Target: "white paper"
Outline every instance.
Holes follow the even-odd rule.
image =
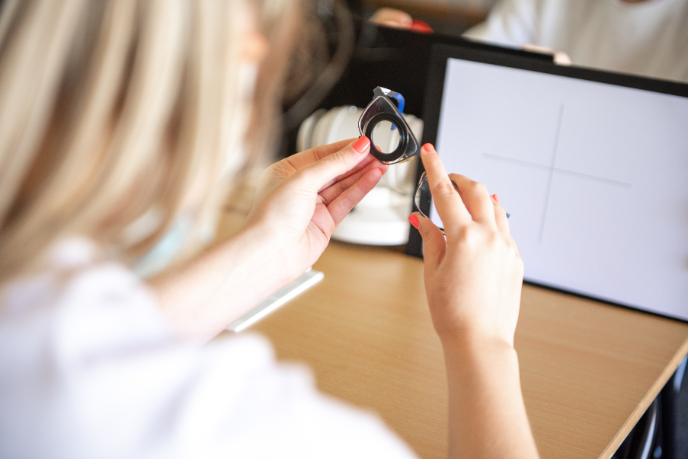
[[[497,193],[504,208],[511,214],[510,228],[525,263],[525,279],[688,320],[688,98],[479,63],[448,59],[436,148],[450,172],[462,173],[486,185],[490,193]],[[430,217],[442,224],[433,207]]]

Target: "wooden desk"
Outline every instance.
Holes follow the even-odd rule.
[[[271,338],[281,359],[303,361],[313,369],[321,390],[354,404],[374,410],[424,458],[446,458],[446,383],[441,347],[432,327],[422,283],[422,261],[393,251],[332,243],[314,268],[325,272],[324,281],[252,327]],[[542,458],[609,458],[666,382],[688,350],[688,325],[537,288],[526,286],[523,291],[521,315],[516,335],[516,347],[520,358],[522,386],[529,417]]]
[[[353,404],[376,411],[423,459],[446,458],[447,434],[447,390],[442,349],[431,323],[422,277],[423,261],[389,249],[358,246],[332,242],[314,268],[326,273],[323,281],[250,328],[271,338],[279,358],[307,363],[314,372],[321,390]],[[520,360],[522,388],[531,425],[542,458],[609,458],[647,409],[688,351],[688,325],[535,287],[524,286],[515,344]],[[253,199],[254,182],[250,179],[236,189],[219,224],[218,241],[230,236],[241,227]]]

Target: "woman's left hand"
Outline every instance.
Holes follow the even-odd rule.
[[[261,176],[256,202],[249,216],[248,224],[273,246],[276,259],[285,270],[286,282],[295,279],[317,260],[326,247],[335,228],[360,200],[377,184],[388,168],[369,154],[370,140],[364,136],[356,140],[352,139],[314,148],[291,156],[272,165]]]
[[[312,149],[292,156],[269,167],[262,175],[254,206],[243,229],[185,266],[167,272],[151,281],[164,314],[179,335],[204,340],[216,335],[268,296],[300,275],[322,254],[336,226],[348,213],[379,181],[387,167],[369,155],[370,141],[363,137]]]

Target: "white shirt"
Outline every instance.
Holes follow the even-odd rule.
[[[528,44],[542,46],[567,53],[575,65],[679,81],[688,82],[688,0],[651,0],[636,4],[626,3],[620,0],[502,0],[491,12],[486,21],[468,31],[465,36],[469,38],[503,45],[519,47]]]
[[[44,271],[3,287],[0,307],[0,457],[43,458],[291,458],[410,458],[416,455],[376,417],[318,393],[308,370],[300,366],[277,364],[269,343],[260,336],[249,334],[215,340],[204,346],[175,340],[157,310],[155,297],[139,279],[121,265],[98,260],[96,248],[84,239],[70,239],[51,251]]]

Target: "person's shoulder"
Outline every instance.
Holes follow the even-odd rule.
[[[31,273],[14,279],[3,285],[0,301],[0,367],[4,368],[0,376],[0,455],[32,457],[82,457],[86,451],[90,457],[99,457],[97,442],[108,445],[107,436],[127,429],[115,426],[115,419],[130,422],[120,415],[134,403],[143,406],[139,399],[126,400],[121,394],[137,392],[137,376],[143,374],[141,366],[142,357],[173,342],[173,337],[158,312],[155,297],[137,277],[123,265],[108,260],[96,245],[85,239],[73,238],[59,242],[44,254]],[[40,443],[30,438],[42,438]]]
[[[42,457],[149,457],[143,452],[162,457],[217,457],[228,454],[238,457],[414,457],[412,452],[376,415],[346,405],[319,393],[309,370],[303,365],[278,363],[269,341],[256,333],[225,334],[204,345],[176,340],[158,314],[156,298],[143,282],[126,267],[97,256],[97,252],[82,241],[60,247],[48,270],[14,282],[7,290],[0,313],[0,386],[0,454]],[[32,443],[26,433],[43,440]]]
[[[524,18],[529,17],[535,22],[552,15],[559,16],[563,16],[573,11],[592,11],[604,3],[604,0],[503,0],[496,6],[502,8],[502,14],[506,14],[518,16]]]
[[[462,35],[466,38],[486,42],[503,46],[518,47],[535,41],[538,29],[537,23],[539,15],[539,0],[501,0],[493,7],[485,21],[471,28]]]
[[[600,8],[606,7],[609,2],[606,0],[517,0],[529,4],[530,8],[534,15],[540,20],[549,20],[556,19],[565,22],[569,20],[571,16],[578,16],[588,14],[597,14]]]
[[[31,273],[11,280],[2,286],[0,293],[0,320],[6,320],[22,317],[36,318],[46,314],[53,316],[70,315],[79,315],[82,319],[97,318],[101,313],[110,311],[122,314],[139,310],[149,312],[155,310],[156,300],[154,295],[140,279],[128,268],[103,256],[102,251],[89,240],[82,238],[70,238],[58,242],[43,255]]]
[[[0,358],[4,365],[23,367],[29,373],[41,374],[47,364],[55,370],[52,376],[59,379],[69,373],[69,369],[80,368],[83,362],[104,362],[122,353],[130,353],[150,346],[173,342],[174,336],[160,313],[155,296],[145,284],[125,266],[105,257],[94,243],[80,238],[72,238],[60,242],[49,250],[32,273],[16,279],[3,286],[0,302]]]
[[[536,21],[544,16],[555,14],[557,15],[572,11],[589,11],[599,6],[605,0],[501,0],[495,7],[493,11],[503,15],[518,16],[522,18],[530,18],[534,21]]]

